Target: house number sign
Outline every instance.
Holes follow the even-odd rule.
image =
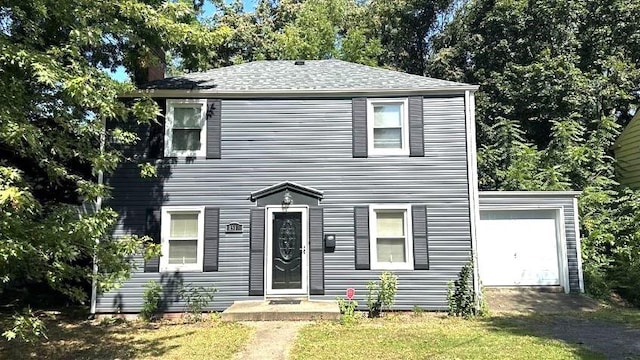
[[[235,222],[233,222],[226,225],[226,233],[242,233],[243,231],[243,225],[239,223]]]

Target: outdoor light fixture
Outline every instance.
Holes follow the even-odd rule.
[[[284,206],[288,206],[292,204],[293,202],[292,196],[291,195],[288,190],[286,190],[282,201],[282,205]]]

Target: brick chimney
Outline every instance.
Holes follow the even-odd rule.
[[[151,49],[150,56],[148,59],[147,67],[146,81],[150,82],[157,80],[161,80],[165,78],[166,62],[166,53],[160,45]]]
[[[147,70],[147,81],[152,82],[150,81],[160,80],[165,78],[165,69],[166,67],[163,61],[159,60],[158,62],[150,65]]]

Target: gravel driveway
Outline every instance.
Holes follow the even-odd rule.
[[[519,329],[526,329],[537,335],[564,341],[571,344],[579,344],[595,352],[602,353],[609,359],[640,359],[640,328],[629,326],[618,322],[590,319],[587,313],[598,311],[601,307],[600,303],[592,299],[582,295],[540,291],[533,289],[523,288],[519,289],[485,289],[486,300],[492,312],[502,315],[492,319],[500,326],[514,326]],[[578,314],[583,312],[587,316],[569,315],[568,313]],[[540,316],[529,316],[535,314]]]
[[[559,315],[545,316],[540,319],[532,318],[525,326],[530,328],[536,332],[552,338],[562,340],[568,343],[579,344],[584,346],[590,350],[604,354],[609,359],[640,359],[640,329],[629,327],[623,324],[612,322]]]

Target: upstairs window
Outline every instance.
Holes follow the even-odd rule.
[[[369,155],[409,155],[408,107],[408,103],[407,99],[367,99],[367,119],[368,141]]]
[[[193,100],[185,99],[183,100],[167,100],[167,107],[165,133],[165,156],[170,157],[186,157],[205,156],[206,132],[205,122],[206,116],[206,100]]]

